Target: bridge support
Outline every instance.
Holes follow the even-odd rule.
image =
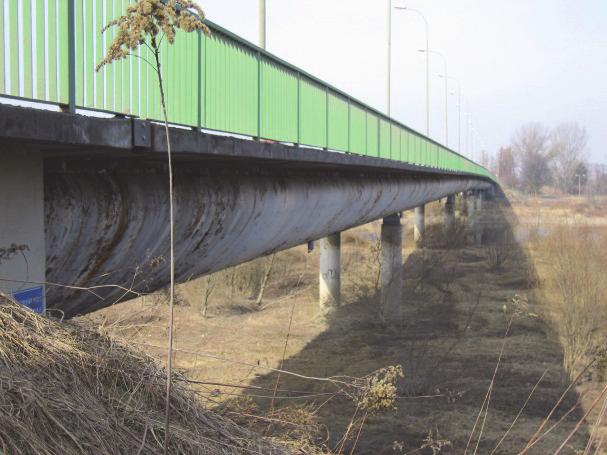
[[[483,191],[477,191],[476,194],[476,210],[477,212],[481,212],[483,208],[483,204],[485,196]]]
[[[477,190],[476,195],[476,208],[475,213],[476,217],[475,226],[475,243],[479,245],[482,243],[483,231],[484,231],[483,216],[483,210],[485,195],[484,191]]]
[[[447,196],[444,208],[445,224],[445,229],[448,233],[453,230],[455,226],[455,194]]]
[[[473,191],[471,191],[465,194],[466,210],[466,214],[468,219],[468,223],[470,226],[472,225],[476,207],[476,199],[475,195]]]
[[[43,312],[45,308],[45,290],[44,286],[46,263],[44,213],[43,161],[40,153],[19,151],[19,153],[4,153],[0,169],[0,290],[37,312]]]
[[[479,244],[481,243],[482,235],[482,231],[479,225],[479,219],[482,208],[482,193],[478,191],[472,191],[466,195],[466,201],[468,225],[472,235],[474,243]]]
[[[400,214],[394,214],[383,218],[383,222],[381,228],[381,287],[380,294],[381,313],[384,317],[387,309],[396,305],[401,302],[402,280],[402,228]]]
[[[414,241],[419,247],[422,243],[425,231],[425,205],[421,205],[414,208]]]
[[[334,233],[320,240],[319,245],[320,254],[319,289],[319,304],[322,311],[328,311],[337,307],[340,305],[340,248],[341,244],[340,233]]]

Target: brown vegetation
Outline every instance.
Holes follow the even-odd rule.
[[[558,336],[539,316],[543,314],[536,273],[509,227],[513,216],[502,210],[487,209],[483,246],[469,244],[470,236],[462,235],[455,246],[445,236],[441,206],[434,204],[426,210],[428,227],[425,249],[413,250],[411,215],[404,220],[406,230],[403,301],[388,322],[379,321],[377,287],[379,222],[343,234],[342,248],[344,305],[326,318],[319,314],[317,303],[317,251],[307,254],[304,246],[278,254],[261,309],[254,304],[267,258],[216,274],[218,281],[210,300],[207,318],[196,316],[196,300],[201,298],[201,280],[180,287],[186,305],[178,307],[176,364],[192,379],[198,382],[200,396],[232,418],[258,432],[281,439],[297,435],[296,447],[304,453],[407,453],[463,453],[476,419],[482,409],[469,454],[478,443],[477,453],[515,453],[523,449],[535,431],[545,423],[530,453],[549,453],[566,439],[580,417],[582,401],[573,387],[559,400],[569,384]],[[313,378],[340,377],[362,377],[387,365],[402,365],[404,378],[398,382],[395,410],[375,415],[366,414],[330,383]],[[155,306],[141,301],[123,304],[91,316],[114,335],[127,338],[160,358],[165,335],[156,328],[165,325]],[[512,311],[511,301],[516,294],[527,309],[504,336]],[[579,428],[568,443],[567,454],[585,446],[585,428]],[[240,290],[231,282],[252,283]],[[555,403],[559,403],[556,412],[546,419]],[[282,374],[269,369],[282,366]],[[460,219],[456,224],[466,231]]]
[[[574,224],[570,225],[560,225],[555,227],[543,238],[535,239],[533,250],[541,265],[544,282],[543,290],[545,295],[546,311],[562,342],[564,353],[564,368],[573,377],[594,357],[602,352],[607,340],[607,280],[604,273],[607,268],[607,259],[604,254],[607,243],[607,230]]]
[[[61,323],[41,317],[0,297],[0,452],[4,454],[113,454],[163,453],[164,433],[164,398],[166,378],[165,370],[157,367],[153,359],[93,330],[74,323]],[[203,407],[192,390],[187,389],[184,376],[176,375],[172,393],[169,453],[207,454],[274,453],[289,453],[285,448],[264,439]]]

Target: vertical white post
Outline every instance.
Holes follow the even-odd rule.
[[[414,216],[415,220],[414,225],[414,240],[417,245],[421,245],[425,231],[425,205],[421,205],[416,207],[414,211]]]
[[[387,0],[388,12],[388,24],[387,31],[388,35],[387,40],[388,54],[387,77],[387,115],[390,116],[391,114],[391,83],[392,61],[392,0]]]
[[[319,277],[319,303],[321,310],[326,311],[338,307],[340,303],[340,233],[335,233],[320,240],[319,245],[320,252]]]

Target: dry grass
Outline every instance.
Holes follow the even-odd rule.
[[[125,347],[116,341],[73,323],[60,323],[43,318],[4,299],[0,305],[0,452],[7,454],[117,454],[162,453],[164,437],[164,400],[166,373],[147,355]],[[171,417],[169,453],[208,454],[274,453],[279,454],[289,452],[201,406],[195,394],[183,382],[184,377],[176,374],[171,401]]]
[[[200,280],[182,287],[184,297],[192,306],[180,306],[177,311],[177,365],[193,379],[215,384],[200,384],[200,389],[227,415],[265,435],[293,441],[305,453],[323,453],[331,450],[364,454],[417,453],[462,453],[488,388],[500,349],[505,340],[504,356],[494,383],[488,414],[477,453],[490,453],[501,439],[505,438],[495,454],[511,454],[523,449],[568,384],[562,365],[562,352],[556,337],[541,319],[527,317],[515,322],[508,337],[503,336],[508,320],[502,308],[515,294],[526,296],[532,313],[541,313],[534,289],[538,281],[523,251],[515,241],[508,258],[496,269],[487,253],[495,236],[485,235],[486,246],[471,245],[462,237],[460,247],[449,246],[442,229],[442,210],[428,207],[428,232],[436,233],[423,250],[413,250],[411,216],[406,217],[403,301],[397,304],[398,312],[386,323],[379,322],[377,288],[379,222],[342,234],[342,274],[343,306],[327,318],[319,315],[317,303],[317,250],[308,255],[303,246],[278,254],[264,307],[256,310],[252,292],[245,287],[231,291],[231,271],[222,272],[210,303],[208,319],[200,317],[195,301],[203,296],[204,287]],[[271,398],[279,376],[266,368],[281,366],[287,335],[285,369],[307,375],[361,377],[386,365],[402,364],[405,378],[398,384],[396,408],[387,414],[365,416],[348,397],[319,395],[336,391],[333,386],[290,376],[280,376],[278,399]],[[96,321],[106,320],[106,331],[141,345],[160,358],[163,352],[149,345],[162,346],[166,335],[156,329],[165,324],[155,305],[130,302],[89,316]],[[548,453],[560,445],[573,426],[571,421],[579,417],[579,406],[559,422],[580,397],[572,389],[547,424],[558,426],[533,446],[532,454]],[[487,214],[498,225],[508,222],[508,213]],[[584,445],[583,431],[569,442],[577,449]],[[298,398],[287,391],[306,391],[308,398]],[[209,358],[200,352],[213,354],[225,360]],[[235,416],[245,409],[246,418]]]
[[[607,243],[607,232],[597,227],[572,224],[553,227],[542,237],[533,239],[531,250],[543,277],[542,287],[546,313],[560,337],[564,352],[564,367],[572,377],[596,355],[601,353],[607,339],[607,280],[604,273],[607,268],[607,258],[604,254]]]

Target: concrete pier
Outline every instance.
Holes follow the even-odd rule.
[[[417,245],[421,245],[425,231],[425,205],[421,205],[414,208],[414,240]]]
[[[447,196],[444,208],[445,224],[445,230],[448,232],[455,228],[455,194]]]
[[[383,218],[383,222],[381,228],[381,288],[380,292],[381,314],[385,315],[387,309],[391,306],[398,305],[402,299],[402,226],[399,214],[393,214]]]
[[[476,208],[476,195],[472,192],[468,192],[465,197],[466,207],[466,213],[468,220],[468,224],[473,225]]]
[[[45,276],[46,264],[44,210],[43,165],[42,154],[34,152],[23,152],[18,154],[3,154],[0,172],[0,290],[36,312],[43,312],[45,308]]]
[[[466,196],[467,216],[467,221],[469,230],[472,234],[472,238],[475,244],[480,244],[482,241],[482,227],[479,222],[479,219],[481,215],[482,207],[482,197],[480,192],[476,191],[472,191]]]
[[[319,245],[320,252],[319,289],[319,303],[321,310],[327,311],[340,306],[340,248],[341,244],[340,233],[334,233],[320,240]]]
[[[482,244],[483,233],[484,229],[483,219],[483,212],[484,198],[485,196],[483,191],[476,191],[475,218],[476,218],[474,226],[474,238],[475,244],[479,245]]]

